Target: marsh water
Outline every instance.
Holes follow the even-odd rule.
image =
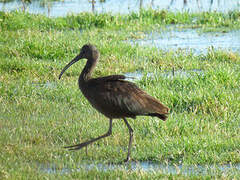
[[[84,12],[107,13],[109,12],[114,14],[118,13],[125,14],[132,12],[137,12],[141,9],[147,9],[151,8],[154,9],[163,10],[163,9],[176,12],[179,11],[200,12],[203,11],[215,11],[226,12],[236,10],[240,10],[240,0],[166,0],[162,1],[158,0],[94,0],[96,1],[88,0],[28,0],[2,0],[0,4],[0,10],[6,11],[17,10],[24,10],[36,14],[43,14],[49,16],[55,17],[62,16],[66,16],[67,14]]]
[[[150,73],[144,74],[142,71],[138,70],[134,72],[128,72],[124,74],[127,78],[127,80],[132,81],[136,81],[141,80],[145,77],[153,79],[156,79],[160,77],[163,78],[173,79],[174,78],[182,78],[180,79],[187,78],[191,78],[199,76],[203,76],[204,75],[204,71],[200,69],[193,69],[189,70],[179,69],[178,70],[172,69],[172,71],[167,71],[156,73]]]
[[[199,29],[178,29],[175,27],[166,29],[161,32],[155,32],[146,34],[144,39],[140,39],[136,40],[134,39],[130,40],[130,43],[139,45],[144,46],[156,47],[163,50],[168,51],[184,50],[184,51],[193,53],[196,55],[202,54],[206,54],[210,50],[224,50],[236,52],[240,53],[240,30],[235,31],[225,32],[208,32],[202,33],[197,30]]]
[[[171,174],[196,175],[200,175],[209,174],[214,175],[220,173],[229,173],[234,174],[234,172],[236,172],[240,170],[240,164],[234,164],[212,165],[192,165],[194,166],[189,165],[175,164],[160,163],[148,161],[135,162],[133,161],[129,163],[119,164],[106,164],[100,163],[96,164],[92,163],[84,163],[80,164],[77,168],[71,168],[65,167],[61,168],[57,168],[57,166],[52,164],[44,165],[43,164],[39,166],[40,170],[44,173],[55,174],[64,174],[76,172],[80,172],[82,170],[86,171],[91,170],[105,171],[122,170],[138,171],[153,172],[159,171],[164,174]]]

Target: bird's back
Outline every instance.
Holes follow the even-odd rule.
[[[134,118],[138,115],[143,115],[154,116],[158,117],[163,120],[166,120],[169,109],[156,99],[149,95],[145,92],[139,88],[133,83],[128,81],[122,80],[126,77],[118,74],[113,76],[109,76],[100,78],[90,79],[85,85],[79,86],[85,96],[89,101],[92,105],[96,109],[107,117],[112,118],[118,118],[129,117]]]

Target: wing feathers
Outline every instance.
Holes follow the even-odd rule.
[[[168,114],[168,108],[161,103],[156,99],[149,95],[134,84],[130,82],[126,81],[118,81],[115,87],[109,87],[110,93],[108,98],[115,99],[115,104],[119,106],[123,111],[127,111],[136,115],[146,115],[150,113],[167,114]]]
[[[92,98],[88,98],[92,105],[101,112],[107,116],[111,113],[111,117],[123,117],[134,117],[138,115],[143,115],[156,116],[163,120],[166,119],[169,109],[161,103],[156,99],[149,95],[144,91],[139,88],[133,83],[128,81],[122,80],[126,77],[118,74],[114,76],[109,76],[101,78],[92,79],[89,85],[90,89],[96,93],[91,93]]]

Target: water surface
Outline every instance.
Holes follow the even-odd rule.
[[[179,69],[177,70],[173,69],[170,71],[165,71],[157,73],[147,73],[146,76],[148,78],[156,79],[160,77],[163,78],[173,79],[174,78],[191,78],[195,76],[202,76],[204,75],[204,71],[200,69],[188,69],[190,70]],[[138,70],[134,72],[128,72],[124,74],[127,78],[127,80],[132,81],[137,81],[142,80],[145,75],[142,71]]]
[[[236,52],[240,53],[240,30],[228,32],[211,32],[201,33],[196,29],[178,29],[174,28],[176,29],[172,29],[164,30],[159,33],[153,32],[155,33],[146,34],[146,39],[132,40],[131,39],[130,43],[139,45],[144,46],[149,46],[156,47],[160,49],[168,51],[173,50],[175,51],[180,49],[188,52],[192,52],[197,55],[202,54],[206,54],[210,49],[224,50]]]
[[[57,83],[55,82],[51,82],[47,81],[46,83],[34,82],[32,84],[33,87],[40,88],[54,89],[57,88]]]
[[[158,0],[104,0],[95,0],[97,3],[93,4],[88,0],[62,0],[49,2],[45,1],[32,0],[32,3],[24,5],[27,12],[38,14],[44,14],[48,16],[56,17],[61,16],[65,16],[70,13],[90,12],[103,13],[107,13],[109,12],[114,14],[118,13],[125,14],[132,12],[138,12],[141,8],[146,9],[150,8],[159,10],[163,10],[163,9],[175,12],[180,11],[198,12],[205,11],[213,11],[226,12],[236,10],[240,10],[240,0],[186,0],[184,4],[184,0],[166,0],[162,1]],[[23,3],[19,0],[11,1],[7,3],[0,3],[0,9],[6,11],[16,10],[18,9],[23,10]]]
[[[214,175],[220,173],[229,173],[234,174],[234,172],[237,173],[240,169],[240,164],[236,164],[210,165],[188,165],[176,164],[160,163],[148,161],[134,162],[133,160],[132,162],[120,164],[109,164],[97,163],[99,164],[91,163],[84,163],[80,164],[78,168],[73,169],[66,167],[58,169],[55,165],[46,165],[48,166],[42,165],[40,166],[40,170],[45,173],[54,174],[63,174],[75,172],[79,172],[82,170],[87,171],[92,170],[105,171],[122,170],[139,171],[139,170],[147,172],[160,172],[164,174],[171,174],[176,175],[174,174],[193,175],[204,175],[209,174]]]

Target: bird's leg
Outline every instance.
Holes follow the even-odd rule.
[[[88,156],[88,147],[86,145],[85,150],[86,156]]]
[[[125,160],[125,162],[128,162],[130,159],[131,148],[133,135],[133,130],[126,119],[127,118],[123,118],[124,121],[128,128],[130,137],[129,138],[128,152],[127,157]]]
[[[70,146],[69,146],[63,148],[69,148],[69,150],[78,150],[96,141],[100,139],[111,135],[112,133],[112,119],[110,119],[110,123],[108,132],[103,135],[91,140],[78,144]]]

